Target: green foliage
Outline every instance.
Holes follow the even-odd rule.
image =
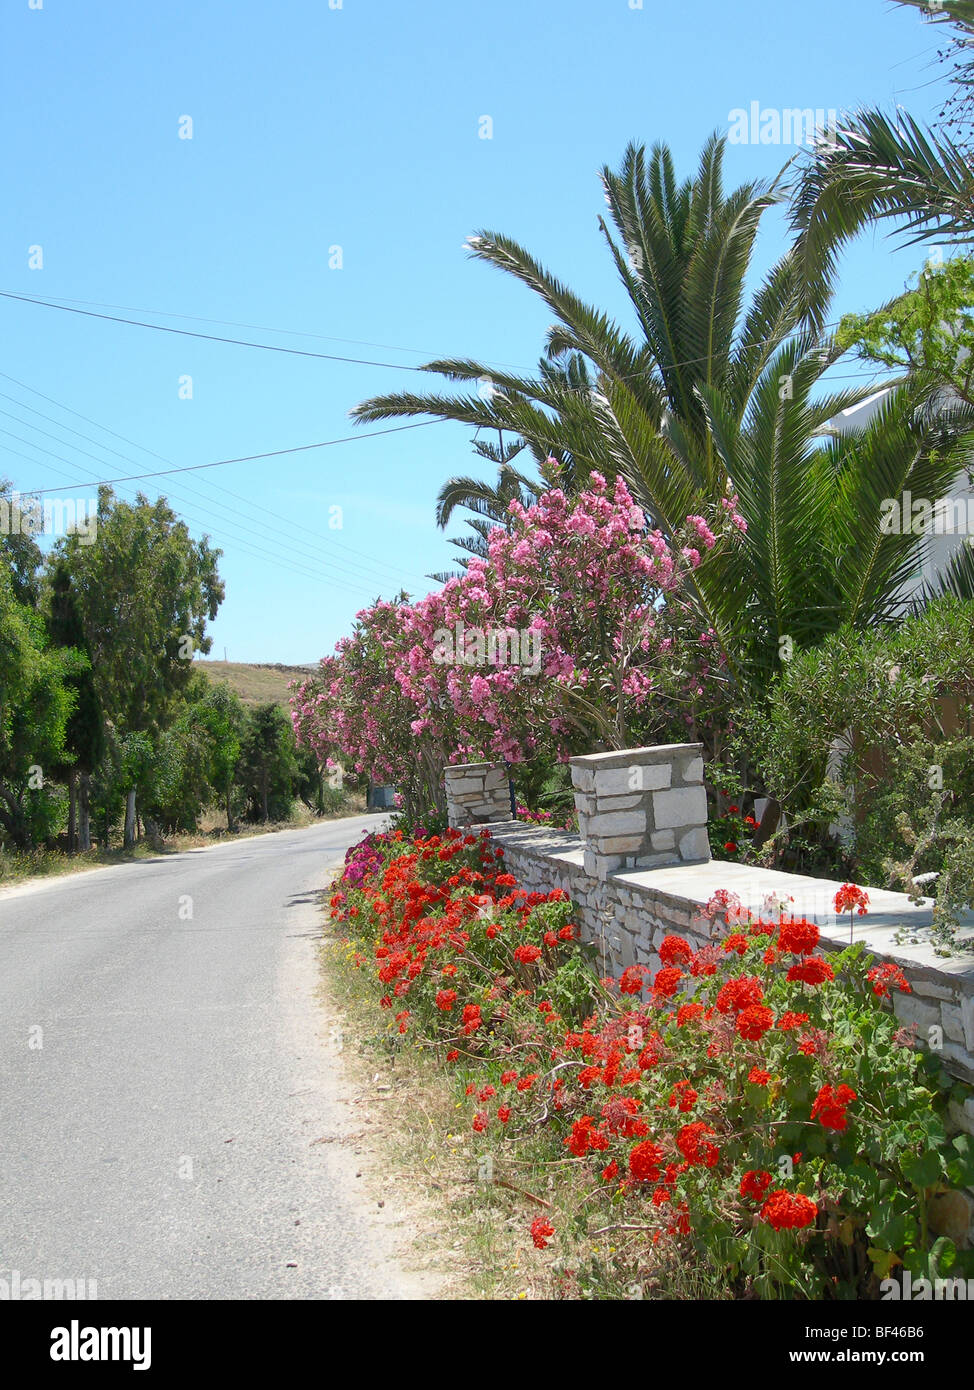
[[[247,709],[241,741],[239,781],[247,801],[246,819],[254,821],[283,820],[290,816],[298,770],[291,722],[279,705],[268,703]]]
[[[854,349],[860,359],[897,371],[927,375],[933,383],[950,386],[964,400],[972,404],[972,373],[974,369],[974,260],[961,254],[940,264],[931,263],[914,277],[910,289],[872,313],[844,315],[836,337],[841,347]]]
[[[473,256],[522,281],[557,319],[548,334],[548,365],[567,369],[517,377],[465,358],[435,361],[425,368],[459,384],[490,377],[497,390],[491,395],[394,393],[364,402],[355,413],[362,421],[428,415],[518,435],[537,456],[553,454],[571,469],[572,487],[582,487],[592,469],[608,477],[621,473],[652,524],[671,537],[688,516],[728,503],[734,491],[748,529],[746,543],[709,557],[694,574],[687,629],[712,632],[723,681],[757,699],[778,666],[782,645],[811,646],[846,621],[861,625],[888,617],[919,557],[917,536],[883,532],[883,500],[910,488],[918,497],[943,495],[968,456],[961,423],[947,437],[919,414],[929,388],[920,381],[903,384],[861,432],[823,440],[829,420],[865,397],[869,388],[831,393],[821,380],[846,350],[841,341],[808,327],[799,254],[789,247],[749,295],[756,239],[765,214],[780,198],[779,190],[752,182],[728,191],[723,182],[724,141],[714,136],[703,150],[695,177],[679,181],[669,148],[630,146],[619,169],[600,171],[611,218],[600,226],[622,289],[625,314],[639,327],[629,334],[605,311],[584,302],[512,238],[486,231],[471,240]],[[817,291],[824,311],[832,291],[827,274]],[[566,367],[581,362],[586,370],[582,385]],[[703,717],[691,734],[713,740]],[[476,500],[489,511],[488,485]]]
[[[0,553],[0,682],[0,828],[15,846],[26,847],[50,834],[54,804],[44,785],[67,755],[68,726],[77,698],[71,682],[87,668],[86,657],[75,649],[51,647],[43,617],[37,610],[16,600],[10,561]]]
[[[777,843],[778,850],[798,830],[832,862],[831,868],[870,884],[904,887],[913,893],[916,874],[937,874],[922,890],[936,897],[935,919],[939,934],[947,936],[959,913],[974,903],[974,670],[974,602],[945,597],[898,626],[860,632],[846,626],[815,650],[797,653],[775,681],[767,701],[740,713],[739,742],[753,751],[754,762],[770,795],[779,802],[792,827]]]
[[[99,489],[97,544],[87,546],[78,535],[59,540],[56,552],[70,573],[92,664],[98,698],[107,718],[117,729],[144,732],[163,726],[171,702],[190,682],[193,650],[208,651],[212,642],[205,634],[206,621],[214,618],[225,591],[216,571],[220,552],[211,549],[206,540],[194,541],[162,497],[152,504],[140,494],[134,504],[117,501],[109,488]]]

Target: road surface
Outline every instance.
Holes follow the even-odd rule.
[[[321,922],[314,895],[329,882],[329,870],[378,817],[342,820],[0,891],[0,1278],[92,1280],[99,1298],[144,1299],[406,1298],[417,1294],[366,1217],[352,1155],[330,1140],[349,1129],[328,1037],[337,1024],[316,999],[315,937]]]

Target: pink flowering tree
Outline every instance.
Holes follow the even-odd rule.
[[[422,688],[410,675],[416,664],[409,651],[416,646],[408,629],[413,612],[403,595],[394,602],[382,601],[358,614],[353,635],[338,642],[334,655],[324,658],[316,675],[298,686],[291,700],[292,722],[298,742],[313,749],[325,768],[353,769],[377,782],[393,783],[400,789],[408,814],[444,809],[442,769],[458,739],[445,691],[427,685]]]
[[[446,689],[468,744],[517,763],[542,751],[563,758],[580,751],[630,746],[637,732],[660,731],[682,713],[685,718],[719,666],[710,635],[695,616],[689,577],[735,531],[723,509],[710,523],[702,516],[690,517],[672,541],[649,527],[621,477],[610,487],[595,473],[588,489],[570,502],[559,488],[544,492],[533,507],[511,502],[512,526],[491,532],[487,560],[472,559],[464,576],[447,584],[439,596],[445,612],[443,640],[453,657],[447,663]]]
[[[418,601],[382,602],[358,615],[355,632],[322,662],[319,674],[298,689],[291,703],[296,734],[325,761],[342,762],[399,786],[409,808],[442,807],[440,775],[444,763],[500,757],[514,763],[628,745],[672,731],[677,720],[692,725],[721,683],[721,662],[712,634],[701,625],[693,599],[693,575],[736,536],[733,507],[715,509],[714,517],[691,516],[673,538],[650,529],[621,477],[611,485],[595,473],[587,490],[571,501],[558,487],[547,490],[530,508],[512,501],[510,527],[491,532],[487,559],[472,559],[465,574]]]

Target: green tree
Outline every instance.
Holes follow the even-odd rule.
[[[940,264],[931,264],[914,276],[906,291],[871,313],[844,315],[836,336],[839,345],[853,350],[862,361],[906,375],[928,379],[934,387],[946,387],[968,405],[974,407],[974,259],[958,255]]]
[[[235,829],[233,793],[242,750],[242,741],[246,720],[245,710],[238,696],[227,685],[215,684],[210,686],[194,708],[195,718],[200,728],[206,732],[208,743],[208,779],[221,801],[226,816],[228,832]]]
[[[34,538],[34,529],[31,523],[32,514],[27,507],[29,500],[14,494],[8,480],[0,478],[0,555],[7,565],[14,596],[20,602],[36,608],[40,595],[39,573],[42,561],[42,553]]]
[[[16,600],[10,566],[0,557],[0,700],[0,826],[14,845],[26,848],[55,829],[55,799],[48,784],[53,769],[65,762],[67,729],[77,696],[69,683],[86,669],[86,657],[75,649],[51,647],[42,615],[35,609]]]
[[[297,772],[294,736],[289,717],[277,703],[265,703],[248,708],[243,733],[238,778],[248,802],[248,819],[267,822],[271,819],[286,819],[290,813]]]
[[[804,281],[806,304],[813,323],[823,324],[839,249],[870,224],[892,222],[893,228],[913,242],[933,240],[950,245],[968,244],[974,236],[974,170],[969,159],[971,96],[974,68],[970,45],[974,37],[974,0],[945,0],[935,5],[919,0],[898,0],[938,23],[950,25],[958,41],[951,48],[966,55],[950,74],[960,105],[934,132],[900,109],[888,114],[878,109],[860,109],[849,115],[827,143],[821,144],[802,166],[795,185],[792,211]]]
[[[208,652],[212,641],[205,635],[207,621],[214,618],[225,591],[216,566],[221,552],[210,547],[206,538],[196,542],[162,497],[152,504],[140,493],[133,504],[116,500],[110,488],[99,488],[97,544],[84,544],[84,538],[70,535],[58,542],[57,554],[70,573],[92,663],[96,693],[113,738],[118,741],[139,733],[151,740],[167,724],[173,705],[190,681],[193,651]],[[124,843],[131,845],[135,834],[136,786],[128,783]]]
[[[90,814],[90,777],[103,755],[105,746],[104,722],[98,700],[81,615],[73,592],[70,571],[62,558],[54,560],[48,575],[48,631],[52,647],[71,648],[85,655],[85,668],[67,679],[74,696],[74,706],[66,728],[65,745],[67,760],[53,769],[53,775],[63,778],[67,784],[69,805],[67,835],[68,854],[91,849]]]

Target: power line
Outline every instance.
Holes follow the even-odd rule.
[[[0,397],[10,400],[24,409],[55,425],[61,430],[66,430],[82,439],[94,444],[101,449],[107,448],[109,452],[113,453],[129,462],[136,461],[107,446],[103,445],[98,441],[43,413],[4,392],[0,392]],[[41,429],[37,426],[20,418],[7,411],[0,410],[0,414],[28,428],[76,451],[94,460],[97,464],[102,465],[103,459],[87,450],[82,449],[59,436]],[[309,557],[316,563],[326,565],[345,573],[353,573],[347,564],[343,563],[342,557],[327,556],[324,550],[319,551],[313,548],[306,542],[289,537],[289,544],[301,546],[310,553]],[[245,521],[250,522],[255,519],[249,516],[235,508],[231,508],[220,502],[197,490],[189,489],[190,494],[203,502],[209,507],[216,507],[243,517]],[[372,568],[372,579],[381,586],[389,585],[390,576],[383,576],[377,573],[373,563]],[[398,585],[400,581],[402,572],[391,566],[385,565],[380,562],[380,567],[389,571],[392,578]],[[50,452],[42,449],[30,440],[24,440],[8,431],[0,431],[0,433],[8,433],[11,437],[28,444],[41,452]],[[247,505],[253,506],[261,515],[261,519],[265,520],[268,515],[274,515],[262,506],[248,502]],[[253,534],[264,534],[255,532],[250,526],[241,528]],[[71,462],[54,453],[51,457],[60,458],[66,462]],[[288,519],[283,517],[276,517],[287,524]],[[362,565],[356,565],[355,570],[362,571]],[[213,484],[218,491],[227,491]],[[371,556],[361,556],[371,561]],[[84,471],[91,473],[90,468]],[[239,526],[241,523],[231,523]]]
[[[361,359],[215,335],[211,335],[114,315],[104,314],[76,307],[69,303],[0,290],[0,297],[102,320],[215,342],[324,360],[380,367],[409,372],[425,372],[427,368],[367,359]],[[736,351],[765,347],[770,344],[782,345],[792,339],[804,336],[819,337],[804,326],[786,333],[734,344]],[[703,364],[712,360],[712,354],[692,359],[684,359],[666,363],[666,370]],[[645,372],[631,373],[603,373],[612,380],[623,382],[638,380],[645,376]],[[841,319],[823,323],[822,330],[839,327]],[[664,371],[660,361],[653,353],[652,367]],[[525,375],[536,369],[514,368]],[[261,331],[286,332],[290,330],[269,329]],[[419,351],[412,349],[396,348],[397,351]],[[190,315],[172,315],[192,319]],[[489,368],[491,363],[478,364]]]
[[[314,351],[202,333],[149,322],[100,313],[66,304],[0,290],[0,297],[96,319],[149,329],[154,331],[203,340],[316,359],[386,368],[413,373],[422,371],[422,367],[323,353]]]
[[[195,315],[63,297],[53,297],[46,301],[53,306],[78,304],[96,308],[104,308],[120,310],[130,313],[182,319],[188,321],[239,328],[322,341],[338,342],[353,345],[371,347],[434,358],[439,355],[436,351],[366,340],[360,340],[299,330],[223,320]],[[515,364],[497,361],[492,365],[508,367],[513,370],[524,370]]]
[[[278,567],[333,588],[337,586],[356,597],[356,589],[352,583],[342,578],[324,574],[320,570],[316,571],[287,557],[255,547],[252,542],[241,541],[237,536],[231,536],[234,545],[245,554],[258,559],[270,559]],[[210,519],[203,520],[184,508],[174,507],[173,511],[184,519],[203,527],[208,534],[215,534]],[[19,440],[37,451],[75,467],[81,466],[73,464],[68,460],[27,440]],[[70,477],[58,468],[53,470],[62,475],[71,486],[79,488],[86,486],[86,481]],[[5,445],[6,451],[33,463],[38,462],[18,450],[11,449]],[[372,593],[364,581],[358,585],[358,594]],[[126,491],[134,494],[133,489],[123,489]],[[0,431],[0,433],[11,433],[8,431]],[[92,472],[84,468],[82,471]]]
[[[122,435],[97,421],[78,412],[59,401],[14,378],[6,373],[0,372],[0,377],[54,406],[58,409],[81,420],[95,428],[166,464],[172,464],[171,460],[127,437]],[[272,516],[294,529],[302,531],[318,540],[320,533],[293,520],[271,511],[262,504],[256,504],[235,491],[208,478],[199,479],[216,491],[223,493],[266,515]],[[328,548],[337,547],[360,559],[369,560],[373,567],[388,570],[397,581],[402,573],[411,574],[413,578],[422,578],[426,583],[426,577],[417,575],[410,571],[404,571],[383,562],[333,537],[329,537]],[[66,425],[32,409],[24,403],[16,401],[23,408],[28,409],[62,428],[77,434],[93,443],[97,442]],[[106,445],[98,445],[131,463],[135,461]],[[202,498],[204,494],[196,494]]]
[[[198,471],[239,463],[256,461],[314,450],[429,426],[446,422],[441,420],[418,422],[404,426],[393,427],[361,434],[250,455],[218,460],[203,464],[175,467],[116,478],[98,480],[97,486],[110,486],[120,483]],[[52,488],[23,490],[34,496],[40,496],[56,490]]]

